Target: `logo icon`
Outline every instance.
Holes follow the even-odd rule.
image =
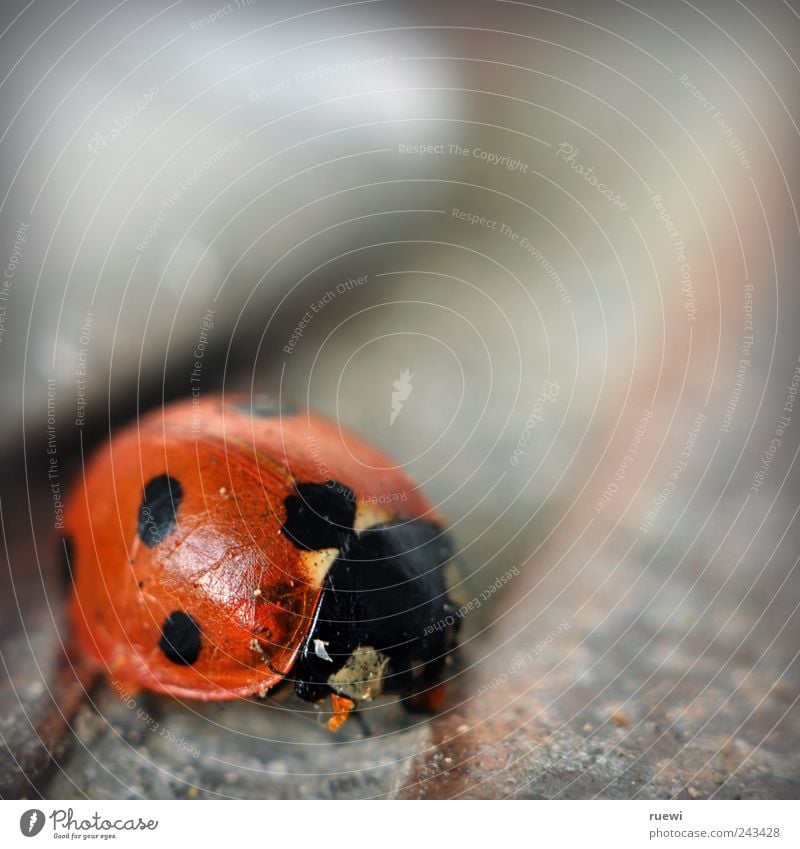
[[[31,809],[24,812],[20,819],[20,829],[23,835],[30,837],[35,836],[40,833],[45,823],[45,815],[41,810],[35,809]]]
[[[411,384],[412,375],[410,370],[406,369],[400,372],[399,379],[393,382],[394,391],[392,392],[391,409],[389,424],[393,425],[402,408],[403,404],[409,397],[413,388]]]

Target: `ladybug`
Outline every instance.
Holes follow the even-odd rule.
[[[442,701],[445,672],[457,643],[459,619],[453,594],[458,584],[451,545],[442,519],[407,475],[375,448],[316,413],[279,406],[272,398],[224,395],[179,401],[148,414],[104,443],[86,467],[66,506],[64,547],[71,590],[70,610],[77,651],[120,684],[203,701],[263,696],[289,684],[306,702],[331,697],[330,730],[339,728],[355,706],[388,691],[402,694],[413,708],[435,710]]]

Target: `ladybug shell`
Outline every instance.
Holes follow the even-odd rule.
[[[277,410],[268,400],[251,403],[251,398],[205,396],[169,405],[119,432],[94,455],[67,506],[65,521],[73,580],[71,610],[78,649],[120,682],[178,696],[204,700],[221,700],[265,692],[286,676],[311,629],[327,572],[340,550],[336,509],[326,509],[327,495],[353,499],[350,533],[385,522],[421,518],[438,525],[441,521],[407,475],[374,448],[314,413]]]

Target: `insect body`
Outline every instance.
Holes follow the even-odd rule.
[[[118,681],[185,698],[217,700],[264,694],[290,681],[301,698],[314,702],[330,695],[334,709],[328,727],[338,728],[355,705],[391,690],[433,707],[457,636],[453,552],[441,518],[405,474],[374,448],[314,413],[280,409],[267,398],[206,397],[199,418],[191,400],[169,405],[113,436],[92,459],[68,503],[65,522],[72,582],[71,612],[78,650]]]

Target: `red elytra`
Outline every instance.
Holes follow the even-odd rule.
[[[298,548],[284,533],[285,499],[296,492],[297,483],[345,481],[356,496],[355,529],[400,519],[422,518],[440,525],[441,519],[408,476],[373,446],[318,415],[304,410],[287,415],[263,406],[250,416],[251,398],[203,396],[199,408],[191,399],[166,406],[118,432],[95,454],[70,496],[64,528],[71,542],[73,587],[71,613],[78,651],[120,683],[199,700],[224,700],[268,691],[288,673],[314,620],[327,570],[338,553],[334,547],[308,551]],[[163,646],[165,622],[177,611],[187,612],[200,627],[201,650],[189,663],[171,661]],[[142,509],[148,483],[168,479],[175,488],[153,502],[153,509]],[[166,503],[174,520],[165,529],[160,526]],[[177,645],[177,651],[193,652],[195,646]],[[198,636],[177,634],[176,642]]]

